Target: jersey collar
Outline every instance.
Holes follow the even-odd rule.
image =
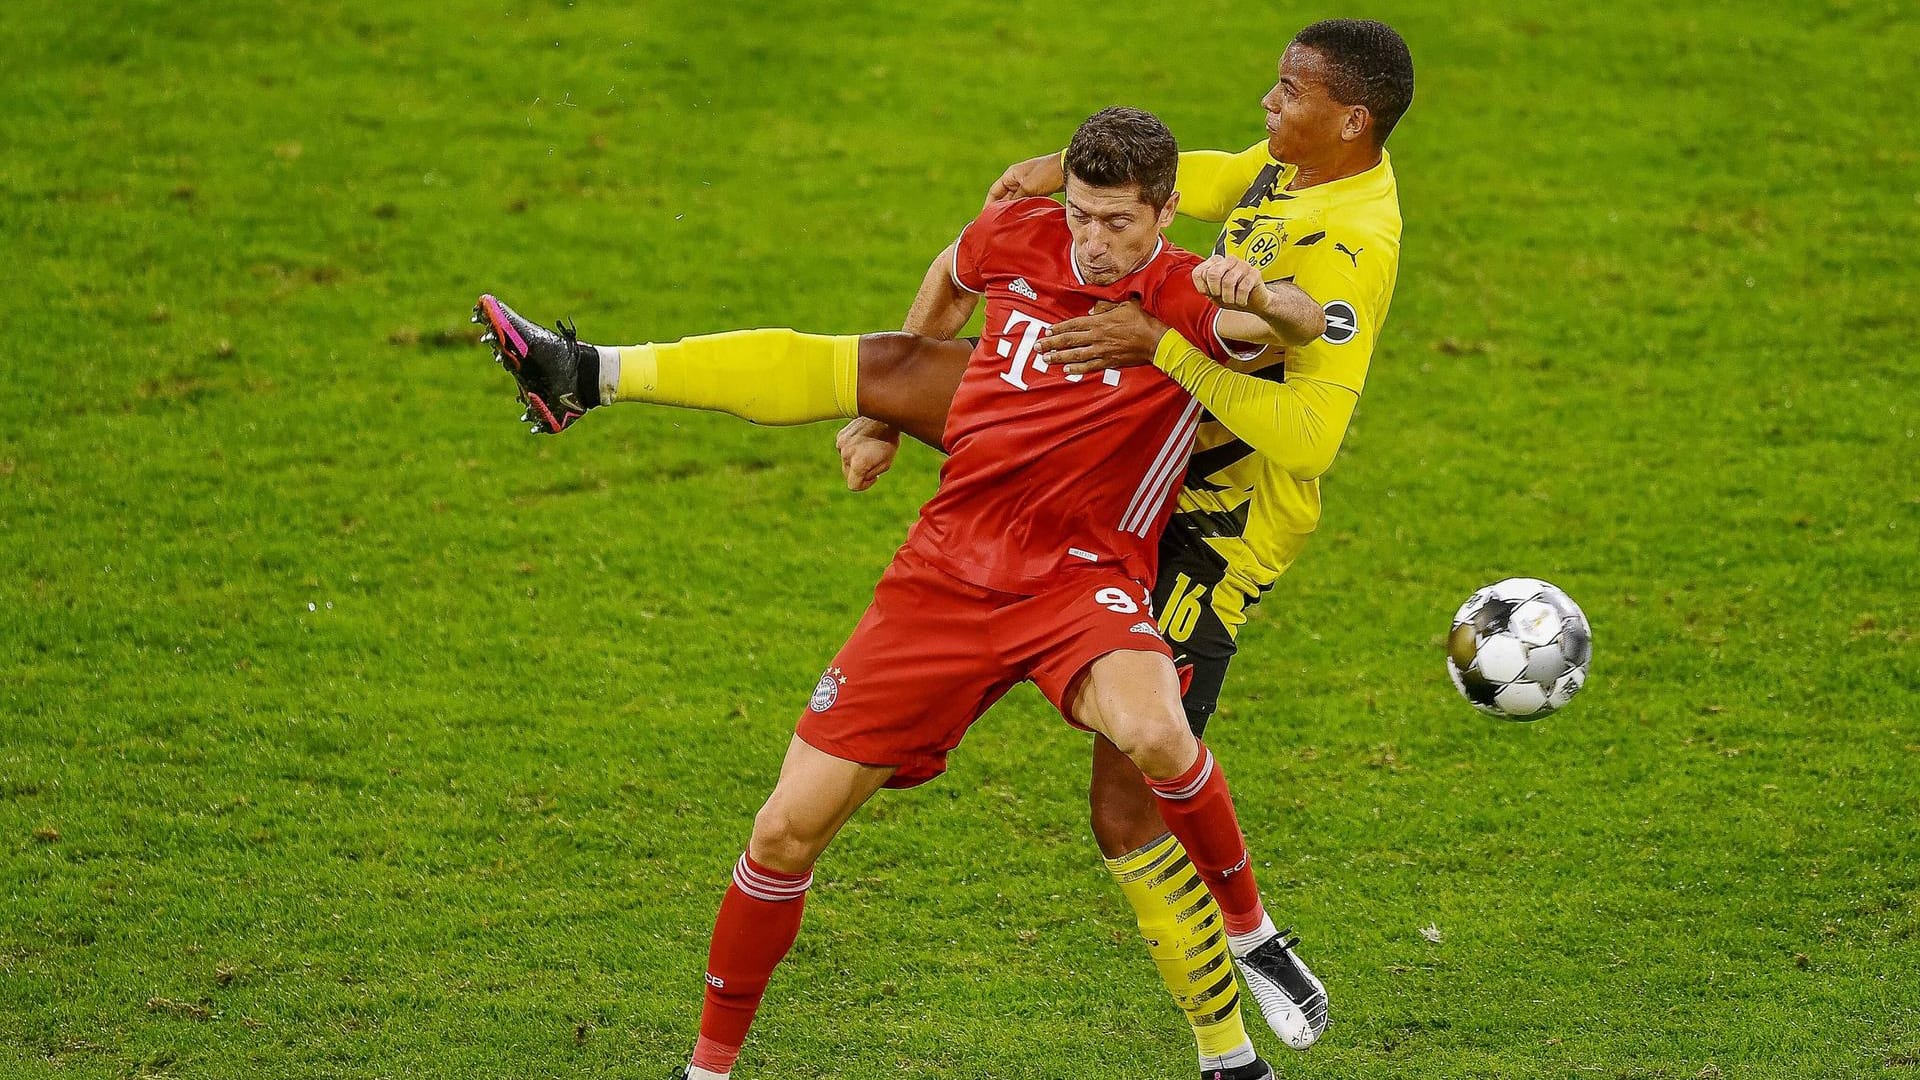
[[[1298,166],[1292,163],[1279,163],[1285,171],[1276,181],[1276,190],[1298,198],[1307,194],[1326,195],[1334,194],[1353,189],[1379,185],[1393,177],[1390,152],[1382,149],[1380,161],[1374,166],[1357,174],[1303,188],[1288,189],[1286,185],[1297,172]]]
[[[1166,238],[1162,235],[1158,238],[1154,251],[1114,283],[1124,280],[1148,266],[1162,253],[1166,245]],[[1077,283],[1083,286],[1088,285],[1078,268],[1077,257],[1077,244],[1070,241],[1069,260],[1070,269]]]

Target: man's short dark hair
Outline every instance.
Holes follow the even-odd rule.
[[[1142,200],[1157,210],[1165,205],[1173,192],[1178,165],[1178,146],[1172,133],[1156,116],[1143,110],[1114,105],[1095,114],[1080,125],[1069,143],[1065,161],[1067,172],[1087,185],[1112,188],[1137,183]]]
[[[1335,100],[1344,105],[1364,105],[1372,115],[1375,145],[1382,145],[1411,104],[1414,90],[1414,73],[1410,52],[1403,38],[1387,24],[1371,20],[1331,19],[1308,25],[1293,40],[1293,44],[1315,51],[1328,63],[1328,89]]]

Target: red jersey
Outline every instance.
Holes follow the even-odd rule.
[[[1194,287],[1190,271],[1201,259],[1162,240],[1144,264],[1111,285],[1086,284],[1075,267],[1065,207],[1049,199],[1026,199],[990,204],[960,236],[953,270],[957,286],[986,296],[985,326],[951,406],[943,441],[948,454],[938,486],[909,535],[906,545],[949,574],[983,588],[1028,596],[1043,591],[1059,572],[1077,566],[1117,567],[1142,584],[1154,580],[1158,542],[1173,507],[1201,411],[1197,402],[1159,370],[1148,365],[1072,376],[1036,356],[1040,334],[1055,323],[1088,314],[1096,302],[1134,300],[1217,360],[1234,355],[1215,329],[1219,309]]]

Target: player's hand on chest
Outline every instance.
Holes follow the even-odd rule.
[[[1121,385],[1122,371],[1113,369],[1087,374],[1068,372],[1063,365],[1047,361],[1042,352],[1041,342],[1054,323],[1014,307],[1008,306],[990,314],[990,319],[1000,323],[999,331],[990,333],[994,353],[1005,363],[998,376],[1004,383],[1018,391],[1029,391],[1043,386],[1087,383],[1093,386],[1117,387]]]

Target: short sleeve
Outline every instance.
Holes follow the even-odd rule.
[[[994,241],[1009,208],[1015,206],[1021,200],[1008,200],[988,204],[975,219],[963,229],[955,245],[955,256],[952,267],[952,279],[957,287],[975,294],[985,293],[987,285],[987,264],[995,246]]]

